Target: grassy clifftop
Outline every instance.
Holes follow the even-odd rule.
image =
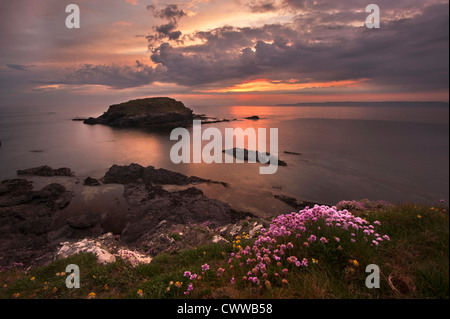
[[[87,254],[56,261],[48,266],[27,270],[18,267],[0,272],[0,298],[155,298],[159,299],[200,298],[248,298],[255,299],[290,298],[297,299],[346,298],[449,298],[449,222],[448,207],[441,204],[434,207],[406,204],[400,206],[348,213],[337,213],[332,209],[308,210],[300,214],[290,214],[278,216],[272,220],[270,228],[261,230],[259,236],[250,239],[247,233],[240,233],[229,239],[229,243],[215,244],[182,251],[178,253],[158,255],[150,264],[133,267],[122,259],[106,266],[98,265],[94,256]],[[78,264],[81,270],[81,289],[67,289],[65,285],[66,274],[62,273],[68,264]],[[380,269],[380,289],[370,289],[366,287],[366,266],[376,264]]]

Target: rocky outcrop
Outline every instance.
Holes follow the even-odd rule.
[[[80,241],[70,242],[65,242],[61,243],[61,247],[57,251],[55,255],[55,259],[62,259],[67,258],[71,256],[86,253],[94,254],[97,258],[97,262],[104,265],[115,262],[116,261],[116,257],[108,251],[108,247],[104,247],[106,246],[102,243],[110,237],[112,241],[112,234],[106,234],[96,239],[90,239],[86,238]]]
[[[233,148],[235,149],[225,150],[222,152],[225,153],[229,155],[231,155],[238,159],[242,159],[245,161],[251,161],[262,162],[260,157],[269,157],[273,156],[268,153],[266,155],[256,151],[250,151],[246,149]],[[287,166],[287,163],[277,158],[278,162],[278,166]],[[243,157],[240,155],[240,151],[242,151]]]
[[[33,191],[32,182],[21,179],[3,181],[0,185],[0,265],[7,265],[13,262],[21,262],[25,264],[40,264],[45,258],[47,261],[51,253],[52,249],[48,244],[48,234],[51,230],[55,214],[69,204],[73,194],[60,184],[51,184],[38,191]]]
[[[101,184],[99,180],[89,177],[87,177],[84,181],[83,185],[88,186],[101,186]]]
[[[165,169],[156,169],[152,166],[144,167],[138,164],[131,164],[127,166],[122,166],[114,165],[110,168],[102,179],[105,184],[120,184],[124,185],[129,184],[143,183],[147,185],[185,185],[207,183],[220,184],[226,187],[226,183],[214,181],[193,176],[189,177],[177,172],[170,171]]]
[[[313,207],[316,205],[324,205],[322,204],[312,202],[304,201],[299,201],[296,199],[288,196],[280,195],[274,195],[274,199],[275,198],[281,201],[290,206],[298,211],[305,209],[307,207]]]
[[[143,247],[149,250],[162,252],[170,247],[180,249],[185,248],[214,239],[215,242],[222,241],[218,234],[204,236],[196,231],[186,231],[192,235],[183,238],[187,240],[173,246],[173,238],[167,237],[167,231],[176,225],[194,225],[207,223],[213,227],[222,227],[254,215],[235,211],[228,204],[209,198],[200,190],[191,186],[200,183],[220,183],[197,177],[189,177],[179,173],[163,169],[156,169],[151,166],[145,168],[137,164],[125,166],[113,165],[103,178],[104,183],[124,184],[124,197],[126,204],[122,218],[126,219],[121,230],[123,249]],[[63,258],[72,254],[86,252],[100,256],[104,255],[96,239],[104,234],[109,212],[99,213],[94,202],[92,211],[88,208],[81,212],[69,216],[61,211],[68,206],[74,194],[62,185],[53,183],[37,191],[33,190],[33,182],[23,179],[5,180],[0,183],[0,255],[0,266],[6,266],[19,262],[27,266],[45,264],[52,260],[58,248],[57,255]],[[58,176],[52,168],[44,167],[28,170],[27,174],[37,174],[41,176]],[[164,189],[162,185],[174,185],[188,188],[171,192]],[[88,184],[98,184],[96,179],[86,179]],[[161,227],[162,220],[165,226]]]
[[[70,177],[74,176],[74,173],[70,170],[72,169],[66,168],[53,169],[50,167],[45,165],[43,166],[37,167],[24,170],[19,170],[17,171],[17,175],[21,175],[40,176],[48,177],[57,176],[66,176]]]
[[[182,127],[192,125],[193,119],[193,112],[190,108],[185,107],[183,103],[170,98],[160,97],[158,98],[151,98],[135,100],[120,104],[110,106],[108,111],[98,118],[90,118],[83,123],[93,125],[98,124],[121,127]]]

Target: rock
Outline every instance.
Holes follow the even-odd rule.
[[[70,177],[74,176],[74,173],[69,168],[65,168],[53,169],[46,165],[40,167],[32,168],[24,170],[19,170],[17,171],[17,175],[23,175],[42,176],[46,177],[59,176],[66,176]]]
[[[145,168],[138,164],[132,164],[127,166],[123,166],[113,165],[106,173],[102,180],[106,184],[122,184],[122,185],[143,183],[150,186],[159,185],[178,185],[180,186],[193,184],[210,183],[220,184],[227,188],[227,183],[217,182],[193,176],[189,177],[177,172],[170,171],[165,169],[156,169],[152,166]]]
[[[85,253],[91,253],[97,257],[97,262],[104,265],[115,262],[116,261],[116,257],[102,247],[101,243],[93,239],[84,239],[78,242],[67,242],[61,243],[62,247],[56,252],[55,259],[64,259],[74,255]]]
[[[122,166],[114,165],[109,169],[105,175],[102,180],[106,184],[123,184],[123,185],[127,184],[136,183],[142,180],[144,169],[145,168],[138,164],[132,164],[127,166]]]
[[[252,116],[250,117],[246,117],[246,119],[251,120],[258,120],[261,118],[258,116]]]
[[[192,125],[193,119],[193,111],[183,105],[183,103],[170,98],[162,97],[150,98],[130,101],[125,103],[110,106],[108,111],[98,118],[90,118],[83,123],[93,125],[98,124],[123,127],[183,127]]]
[[[268,155],[269,159],[271,156],[268,152],[267,155],[266,155],[256,151],[250,151],[246,149],[234,148],[235,149],[225,150],[222,152],[235,157],[235,158],[242,159],[245,161],[252,161],[261,162],[260,157],[262,156],[267,157]],[[278,161],[278,166],[287,166],[287,163],[281,160],[277,159]],[[239,151],[243,151],[243,158],[241,157],[240,156]]]
[[[286,151],[284,151],[284,153],[290,155],[294,155],[301,156],[302,154],[301,153]]]
[[[65,207],[70,203],[73,193],[67,190],[63,185],[57,184],[51,184],[38,191],[33,191],[31,182],[20,179],[2,181],[0,185],[0,266],[8,265],[12,262],[21,262],[27,265],[45,263],[48,259],[53,248],[50,244],[49,238],[57,212]]]
[[[83,185],[88,186],[101,186],[101,184],[99,180],[89,177],[87,177],[84,181]]]
[[[88,120],[88,118],[78,117],[74,118],[73,117],[72,121],[79,121],[83,122],[87,120]]]
[[[67,221],[68,225],[76,229],[86,229],[91,228],[97,225],[101,222],[101,215],[99,214],[92,213],[90,214],[85,214],[78,216],[73,216],[68,218]]]
[[[150,242],[155,239],[155,234],[159,232],[158,227],[161,228],[161,221],[165,221],[164,223],[165,227],[178,224],[184,225],[209,223],[212,228],[219,227],[230,224],[253,215],[248,213],[236,212],[227,204],[217,200],[206,197],[201,190],[194,188],[173,192],[166,192],[161,196],[155,193],[151,196],[140,195],[141,201],[135,202],[145,213],[139,218],[128,225],[123,232],[121,237],[127,244],[134,245],[145,242]],[[151,194],[152,190],[147,186],[146,191]]]
[[[322,205],[324,204],[313,203],[315,202],[301,201],[299,202],[297,199],[290,197],[282,195],[274,195],[275,198],[280,200],[287,204],[288,205],[294,208],[298,211],[305,209],[307,207],[313,207],[316,205]]]
[[[11,180],[6,180],[1,182],[0,187],[0,207],[9,207],[19,205],[31,201],[33,197],[33,193],[31,191],[33,187],[31,182],[24,179],[15,179]]]
[[[120,249],[115,256],[119,257],[121,259],[130,263],[132,267],[135,267],[142,264],[147,264],[151,263],[152,259],[151,257],[142,254],[136,251],[132,251],[124,249]]]

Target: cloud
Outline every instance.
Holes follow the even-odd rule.
[[[34,65],[29,65],[13,64],[7,64],[6,67],[10,68],[10,69],[22,71],[27,71],[32,67],[34,67]]]
[[[151,57],[153,62],[163,67],[167,77],[182,85],[205,85],[226,80],[256,77],[292,78],[293,74],[302,81],[318,82],[363,79],[368,78],[372,83],[407,88],[412,91],[422,88],[445,89],[448,85],[448,4],[439,4],[426,7],[423,12],[412,17],[382,22],[382,28],[378,30],[364,28],[365,15],[361,16],[361,27],[346,23],[355,20],[355,12],[335,12],[315,17],[320,22],[308,28],[304,23],[304,15],[297,15],[291,24],[280,24],[251,28],[222,27],[207,31],[199,31],[189,35],[194,39],[201,40],[202,44],[187,46],[174,46],[166,42],[155,49]],[[314,2],[306,1],[297,1],[290,3],[303,8],[307,8]]]
[[[182,33],[181,31],[177,30],[179,20],[187,14],[184,11],[178,8],[177,4],[169,4],[164,8],[158,10],[155,5],[148,5],[147,8],[148,10],[152,11],[153,16],[164,20],[168,20],[169,22],[165,24],[153,27],[157,34],[151,34],[146,37],[149,42],[149,47],[151,51],[155,45],[163,40],[172,41],[176,41],[182,43],[180,40]]]
[[[382,87],[389,92],[399,91],[408,92],[448,90],[448,61],[449,51],[448,46],[449,30],[448,3],[413,7],[417,0],[390,2],[379,0],[383,4],[381,29],[367,29],[364,25],[366,15],[363,2],[358,0],[325,2],[304,0],[282,0],[276,3],[277,10],[290,10],[295,13],[289,22],[248,27],[239,27],[227,25],[212,29],[199,30],[183,35],[178,23],[186,14],[178,5],[168,5],[161,8],[148,6],[153,15],[165,22],[154,26],[154,33],[147,36],[148,44],[151,50],[150,58],[154,66],[148,66],[137,60],[133,65],[101,64],[81,64],[69,70],[66,77],[47,84],[90,85],[103,85],[118,89],[146,86],[156,83],[170,83],[198,91],[220,92],[220,88],[239,88],[244,83],[251,83],[258,79],[267,79],[270,84],[258,83],[265,88],[275,88],[291,88],[295,91],[305,88],[328,87],[326,83],[362,83],[366,86]],[[270,3],[263,1],[249,1],[246,5],[260,6]],[[254,84],[244,86],[250,90]]]
[[[74,68],[68,71],[65,78],[60,80],[56,80],[55,83],[49,82],[49,84],[89,85],[97,85],[108,86],[117,89],[121,89],[144,86],[152,83],[158,80],[157,74],[158,72],[153,68],[144,64],[137,60],[133,66],[123,65],[97,65],[85,64]]]

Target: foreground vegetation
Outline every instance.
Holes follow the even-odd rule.
[[[449,222],[448,209],[442,203],[433,207],[407,204],[399,206],[360,212],[356,211],[345,215],[345,220],[360,223],[361,229],[341,227],[342,220],[317,219],[311,214],[303,225],[297,218],[306,216],[291,214],[275,218],[270,229],[262,230],[259,237],[249,238],[248,234],[243,233],[231,239],[229,244],[216,244],[172,254],[163,254],[153,259],[152,263],[135,267],[120,259],[106,266],[99,265],[93,255],[85,254],[54,262],[47,266],[27,270],[20,266],[0,271],[0,298],[49,299],[88,298],[156,298],[181,299],[218,298],[222,299],[259,298],[315,298],[449,298]],[[77,264],[81,271],[81,289],[67,289],[65,283],[67,276],[64,272],[68,264]],[[366,267],[369,263],[378,265],[381,272],[379,289],[366,288]],[[379,240],[366,240],[366,233]],[[288,228],[294,223],[301,231]],[[331,210],[333,216],[342,217]]]

